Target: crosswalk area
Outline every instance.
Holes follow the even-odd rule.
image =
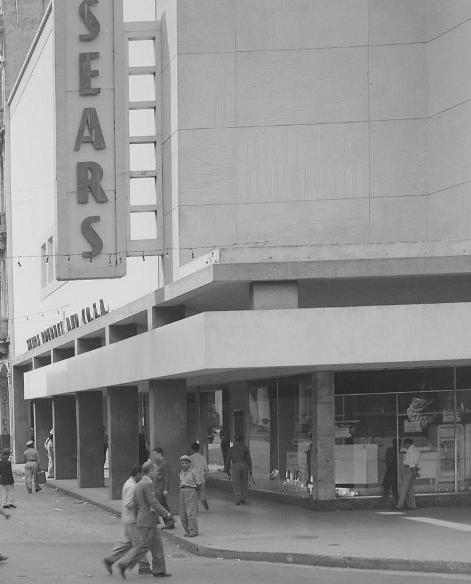
[[[412,521],[420,523],[426,524],[437,527],[441,527],[455,530],[465,532],[471,532],[471,524],[462,523],[453,521],[450,521],[429,517],[411,516],[404,512],[400,511],[380,511],[376,514],[386,516],[402,516],[402,518],[408,521]]]

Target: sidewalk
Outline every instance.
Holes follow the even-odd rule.
[[[198,555],[228,559],[252,560],[323,566],[447,573],[471,574],[470,550],[471,546],[471,508],[431,508],[401,513],[378,512],[374,510],[356,511],[312,511],[252,498],[248,505],[235,506],[229,493],[208,489],[210,512],[199,512],[200,536],[190,541],[183,537],[183,531],[179,522],[175,531],[164,531],[164,536],[174,541],[184,549]],[[78,489],[76,480],[49,480],[48,486],[97,505],[119,515],[121,501],[110,501],[107,488]]]

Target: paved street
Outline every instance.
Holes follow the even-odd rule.
[[[117,573],[112,577],[106,574],[101,563],[101,558],[107,553],[115,539],[119,537],[121,528],[118,519],[109,513],[48,488],[37,494],[27,496],[20,481],[17,485],[17,497],[18,509],[12,511],[10,520],[0,522],[0,551],[9,556],[8,562],[0,564],[0,582],[8,584],[19,582],[42,584],[59,583],[76,584],[92,580],[98,584],[122,580]],[[432,582],[471,581],[471,577],[461,576],[434,576],[396,572],[392,573],[304,567],[252,562],[221,560],[196,557],[167,542],[168,568],[173,574],[171,582],[190,582],[197,584],[226,581],[251,584],[281,584],[293,579],[302,583],[318,582],[324,584],[375,584],[379,581],[386,584],[423,584]],[[136,572],[130,572],[127,580],[131,582],[149,581],[150,577],[138,576]]]

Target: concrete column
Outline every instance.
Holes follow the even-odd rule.
[[[52,415],[52,399],[38,399],[34,401],[34,438],[36,449],[38,450],[43,467],[46,469],[48,459],[47,452],[44,446],[45,441],[49,435],[50,431],[53,426]]]
[[[206,392],[199,392],[199,405],[200,403],[199,412],[199,429],[200,427],[199,437],[200,451],[202,455],[208,458],[208,424],[209,414],[209,394]]]
[[[228,438],[230,434],[231,421],[230,402],[230,393],[228,387],[223,387],[223,414],[222,418],[223,430]]]
[[[334,373],[321,371],[313,374],[312,379],[312,442],[311,465],[314,483],[313,492],[313,498],[317,500],[330,500],[335,498],[335,457],[334,453],[335,437],[335,408]]]
[[[198,425],[197,421],[196,398],[196,393],[187,393],[187,438],[188,444],[198,440]]]
[[[114,500],[121,498],[122,486],[130,475],[130,468],[139,462],[138,452],[139,414],[138,390],[137,386],[127,386],[125,387],[109,387],[107,393],[107,422],[109,446],[109,451],[108,455],[110,479],[109,484],[110,498]]]
[[[104,438],[103,415],[103,395],[101,391],[94,391],[92,392],[81,392],[76,395],[77,452],[78,485],[80,488],[93,487],[104,487]]]
[[[281,281],[277,282],[252,282],[250,286],[250,305],[252,310],[281,309],[291,309],[298,308],[298,285],[296,281]]]
[[[152,447],[158,446],[162,448],[170,467],[170,484],[168,501],[172,512],[178,512],[179,479],[178,479],[180,468],[179,457],[188,450],[187,433],[187,407],[186,380],[173,380],[157,381],[153,380],[150,384],[149,397],[150,436]]]
[[[231,424],[231,440],[233,441],[236,433],[242,433],[244,441],[248,442],[248,419],[249,409],[248,386],[247,382],[243,381],[236,382],[232,382],[228,384],[230,400]]]
[[[26,448],[25,443],[32,438],[31,431],[32,421],[30,418],[30,403],[24,399],[24,374],[32,368],[30,367],[13,367],[13,373],[12,378],[13,384],[11,396],[11,413],[13,433],[13,447],[14,459],[16,463],[24,463],[24,458],[23,454]]]
[[[75,399],[74,395],[53,397],[52,403],[54,435],[54,446],[55,474],[55,479],[73,479],[77,478],[77,441]]]
[[[280,477],[282,480],[286,477],[287,457],[288,451],[292,451],[294,442],[295,434],[297,395],[293,395],[292,386],[286,386],[279,382],[278,401],[279,414],[278,427],[278,438],[279,466]]]

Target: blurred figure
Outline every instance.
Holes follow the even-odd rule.
[[[244,444],[242,436],[236,434],[235,439],[235,444],[230,448],[226,465],[226,472],[232,479],[233,489],[236,505],[245,504],[247,500],[248,488],[248,478],[252,476],[252,461],[248,447]]]
[[[0,500],[3,509],[16,508],[15,501],[15,493],[14,480],[10,458],[11,451],[8,449],[3,449],[0,459]]]
[[[134,492],[137,505],[137,520],[136,524],[137,538],[138,545],[129,550],[117,563],[122,577],[126,578],[125,572],[129,569],[132,569],[147,552],[151,550],[152,558],[152,572],[154,577],[166,577],[171,575],[166,570],[165,556],[160,531],[157,527],[159,514],[168,521],[172,519],[172,514],[168,512],[163,506],[159,504],[152,491],[152,480],[149,475],[152,468],[152,462],[148,461],[142,467],[142,478],[136,486]]]
[[[42,490],[39,484],[37,475],[39,468],[39,456],[38,451],[34,448],[34,444],[33,440],[29,440],[26,444],[27,448],[24,453],[25,465],[25,483],[27,491],[30,495],[32,492],[34,482],[35,491],[38,492]]]
[[[205,510],[209,510],[209,506],[207,501],[205,489],[205,482],[207,477],[209,473],[209,469],[206,458],[200,453],[200,445],[195,441],[192,445],[192,449],[193,453],[190,457],[193,470],[197,473],[200,487],[199,488],[198,496]]]
[[[229,452],[230,447],[230,443],[229,436],[227,436],[225,431],[221,428],[220,433],[221,446],[220,446],[223,459],[224,470],[226,470],[227,466],[227,460]]]
[[[112,565],[126,554],[129,550],[138,545],[136,528],[137,514],[137,505],[135,495],[135,489],[142,476],[142,469],[141,465],[136,465],[131,468],[131,475],[124,484],[122,489],[121,508],[121,519],[124,529],[124,539],[116,544],[113,549],[112,554],[104,558],[103,562],[108,572],[112,575]],[[144,555],[139,562],[138,574],[151,574],[152,572],[147,558]]]
[[[53,433],[53,429],[51,429],[49,434],[44,444],[45,449],[46,449],[48,457],[48,478],[54,478],[54,454]]]

